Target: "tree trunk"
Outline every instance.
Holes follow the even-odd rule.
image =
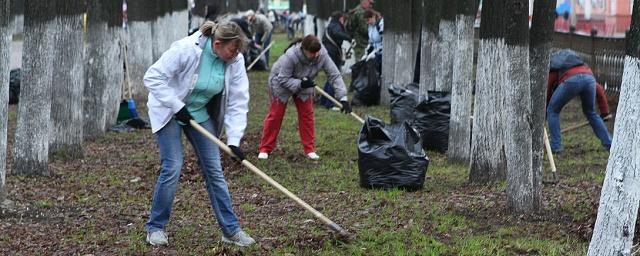
[[[383,41],[382,62],[381,79],[380,104],[385,105],[390,105],[390,95],[388,91],[390,86],[394,85],[395,69],[395,61],[396,41],[395,43],[397,32],[394,22],[389,19],[385,19],[385,29],[382,37]],[[395,5],[396,1],[385,0],[381,0],[379,4],[380,8],[383,12],[384,17],[396,17],[399,9]],[[358,60],[362,56],[353,56]]]
[[[118,11],[122,8],[119,0],[106,1],[102,0],[89,0],[88,4],[87,37],[87,47],[86,60],[87,68],[83,106],[83,134],[85,138],[94,138],[103,134],[107,128],[115,124],[120,101],[122,97],[123,72],[122,65],[122,41],[121,16]]]
[[[11,40],[14,29],[12,19],[10,4],[10,0],[0,0],[0,45],[2,46],[0,49],[0,204],[6,200],[6,168],[7,144],[7,131],[8,113],[9,91],[9,73],[10,75],[9,64],[10,56],[9,49],[11,45]]]
[[[238,5],[237,0],[230,0],[232,1],[227,1],[227,12],[234,14],[238,12]],[[258,10],[253,10],[256,11]]]
[[[13,30],[12,34],[22,34],[24,30],[24,0],[8,0],[10,1],[11,11],[11,18],[10,23],[12,24],[12,28]]]
[[[171,21],[168,25],[172,28],[172,37],[167,42],[167,47],[164,51],[168,50],[173,42],[179,40],[188,35],[188,30],[189,26],[188,21],[188,13],[187,2],[180,0],[172,0],[170,17]]]
[[[57,31],[55,41],[55,69],[53,73],[53,79],[51,99],[51,128],[49,151],[50,155],[58,155],[73,159],[82,157],[83,124],[82,119],[82,105],[85,77],[85,69],[84,60],[85,52],[83,36],[83,24],[84,0],[66,0],[57,2],[55,12],[58,16],[56,18]]]
[[[304,4],[304,0],[290,0],[289,3],[289,12],[298,12],[302,11],[303,6]]]
[[[588,255],[630,255],[634,237],[640,197],[640,175],[638,171],[640,164],[640,137],[636,129],[640,126],[640,120],[636,117],[640,116],[640,0],[634,0],[631,25],[627,38],[627,46],[623,78],[614,131],[614,136],[601,195],[597,217],[592,238],[589,247]]]
[[[436,1],[425,0],[423,3],[423,11],[429,15],[424,15],[422,22],[421,44],[420,71],[419,87],[420,86],[419,100],[426,99],[428,90],[429,91],[435,90],[436,86],[435,56],[435,50],[439,29],[442,0]]]
[[[20,175],[45,175],[49,174],[48,165],[48,158],[51,104],[51,90],[54,61],[54,36],[56,29],[54,12],[55,2],[50,1],[25,0],[25,33],[21,90],[17,119],[13,158],[13,173]]]
[[[505,143],[507,174],[507,205],[514,213],[528,213],[537,212],[541,205],[539,193],[540,184],[534,184],[536,180],[532,168],[532,154],[531,113],[531,100],[529,66],[528,0],[509,0],[505,6],[507,27],[505,41],[507,48],[507,79],[505,85],[505,102],[504,106],[505,114],[504,123],[506,124]]]
[[[436,91],[441,91],[450,92],[452,87],[453,65],[454,55],[459,50],[451,46],[455,44],[456,36],[456,1],[451,1],[447,0],[442,6],[442,14],[439,25],[439,31],[436,44],[437,48],[435,51],[436,55]]]
[[[403,86],[409,83],[413,82],[413,74],[417,49],[413,49],[413,36],[416,32],[412,30],[412,13],[408,10],[412,10],[412,1],[397,1],[394,3],[396,11],[397,9],[401,13],[395,12],[399,15],[387,16],[385,18],[385,23],[389,25],[389,30],[385,29],[385,33],[390,30],[395,31],[395,50],[394,55],[395,59],[394,72],[394,79],[392,84],[401,85]]]
[[[458,5],[458,12],[456,16],[456,36],[452,78],[451,106],[449,140],[449,144],[447,152],[448,161],[452,163],[468,164],[470,159],[471,142],[471,119],[473,94],[472,96],[473,82],[474,25],[478,4],[478,0],[459,0]]]
[[[530,31],[530,47],[529,52],[531,72],[530,73],[531,93],[532,157],[532,169],[534,180],[534,186],[542,187],[542,183],[544,160],[544,133],[546,110],[546,90],[548,77],[550,54],[553,36],[553,28],[555,20],[555,12],[556,0],[539,0],[534,2],[533,16],[532,25]],[[535,199],[535,201],[541,201],[542,193],[534,194],[541,199]],[[540,192],[542,188],[533,190]]]
[[[153,51],[152,40],[153,36],[152,31],[152,26],[156,17],[156,12],[152,11],[156,3],[151,0],[128,0],[128,7],[129,29],[125,43],[127,44],[128,60],[130,67],[130,72],[134,98],[138,101],[146,102],[148,92],[144,86],[143,82],[143,78],[146,71],[153,63]]]
[[[505,85],[507,68],[505,64],[507,55],[506,46],[504,41],[505,27],[503,17],[508,14],[504,12],[504,0],[483,2],[478,55],[475,93],[473,126],[470,168],[470,182],[475,183],[490,183],[494,181],[503,180],[506,176],[506,165],[504,143],[503,97],[503,92]]]

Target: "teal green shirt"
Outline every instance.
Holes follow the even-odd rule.
[[[211,39],[208,39],[205,44],[201,58],[198,72],[198,76],[193,90],[187,99],[186,102],[187,109],[195,120],[196,122],[201,123],[210,118],[206,109],[206,104],[216,95],[223,91],[224,86],[225,62],[212,51],[211,43]]]

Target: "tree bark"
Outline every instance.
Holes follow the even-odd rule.
[[[435,56],[436,58],[435,51],[437,44],[437,39],[439,32],[439,28],[441,9],[443,2],[442,0],[436,1],[424,0],[423,12],[429,15],[424,15],[422,22],[421,44],[420,71],[420,77],[419,84],[420,88],[419,99],[420,101],[427,98],[428,91],[436,90],[436,85]]]
[[[504,11],[505,0],[497,0],[493,1],[483,2],[482,19],[479,44],[474,105],[474,112],[470,168],[470,183],[490,183],[495,181],[502,180],[506,177],[506,165],[504,143],[504,131],[503,102],[507,68],[505,64],[507,60],[507,50],[504,39],[505,27],[503,17],[508,14]]]
[[[436,91],[441,91],[450,92],[452,86],[453,66],[454,54],[459,50],[451,46],[455,44],[456,36],[456,1],[451,1],[447,0],[442,6],[442,13],[439,25],[439,31],[436,44],[437,49],[435,50],[436,56]]]
[[[413,31],[412,19],[411,16],[413,15],[411,11],[412,7],[412,1],[396,1],[394,4],[398,15],[388,16],[385,17],[385,24],[389,25],[389,30],[385,29],[385,33],[391,30],[395,31],[395,50],[394,54],[395,60],[393,85],[394,84],[403,86],[409,83],[413,82],[413,73],[415,65],[415,58],[417,50],[413,48],[414,44],[413,36],[416,32],[419,33],[419,31]]]
[[[637,117],[640,116],[640,0],[634,0],[631,25],[627,38],[627,45],[623,78],[614,131],[614,136],[599,204],[597,217],[592,238],[589,247],[588,255],[631,255],[640,198],[640,175],[638,171],[640,164],[640,136],[637,131],[640,121]]]
[[[541,207],[540,195],[540,185],[534,184],[536,180],[532,168],[532,147],[531,120],[531,101],[529,63],[529,44],[528,9],[529,5],[527,0],[511,0],[506,3],[506,33],[505,42],[507,46],[507,79],[505,85],[505,102],[504,106],[505,112],[505,145],[507,173],[507,205],[514,213],[530,213],[537,212]]]
[[[14,29],[12,19],[15,18],[11,15],[10,0],[0,0],[0,45],[3,47],[0,47],[0,203],[6,201],[6,167],[7,145],[7,133],[8,113],[9,91],[9,76],[10,72],[9,67],[10,54],[9,51],[11,44],[11,40]]]
[[[290,0],[289,3],[289,12],[298,12],[302,11],[303,6],[304,4],[304,0]]]
[[[127,44],[128,56],[128,60],[130,67],[130,72],[133,91],[133,97],[138,101],[146,102],[147,96],[147,91],[143,83],[143,77],[146,71],[153,63],[153,53],[152,40],[153,36],[152,31],[152,26],[156,17],[156,12],[152,11],[155,5],[155,1],[149,0],[128,0],[128,7],[129,29],[125,43]]]
[[[390,105],[390,95],[388,91],[390,86],[394,85],[395,70],[395,66],[396,36],[397,33],[394,22],[388,19],[385,19],[385,30],[382,38],[383,40],[382,62],[381,79],[380,104],[385,105]],[[380,8],[383,12],[384,17],[393,17],[398,15],[398,7],[395,6],[396,1],[383,0],[379,2]],[[357,61],[362,56],[355,56]]]
[[[89,0],[88,4],[87,37],[87,50],[85,63],[87,67],[83,106],[83,134],[85,138],[94,138],[103,134],[107,128],[115,124],[120,101],[122,97],[123,72],[122,65],[122,39],[121,16],[119,12],[121,5],[120,0]]]
[[[450,126],[449,137],[449,144],[447,153],[448,161],[452,163],[468,164],[470,159],[471,141],[471,119],[473,94],[472,96],[473,82],[474,25],[478,4],[478,0],[459,0],[458,5],[458,12],[456,16],[456,36],[452,78]]]
[[[532,169],[534,180],[534,186],[542,187],[542,183],[544,160],[544,133],[546,110],[546,94],[550,56],[554,30],[556,0],[538,0],[534,2],[533,17],[530,33],[530,45],[529,52],[531,72],[530,73],[531,93],[532,157]],[[543,201],[541,192],[534,195],[541,198],[534,201]],[[542,191],[541,188],[533,191]]]
[[[13,173],[20,175],[45,175],[49,174],[48,165],[49,136],[50,126],[51,98],[51,88],[54,63],[54,36],[56,28],[54,11],[55,1],[50,1],[25,0],[25,33],[22,76],[20,100],[18,106],[18,112],[13,155]]]
[[[84,0],[57,1],[55,12],[58,15],[55,20],[57,25],[54,51],[56,63],[53,74],[51,114],[51,130],[49,150],[50,155],[59,155],[65,158],[80,158],[82,154],[83,127],[82,116],[82,105],[85,77],[85,69],[84,60],[85,52],[83,36],[83,22]]]

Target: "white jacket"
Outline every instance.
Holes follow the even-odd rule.
[[[195,86],[200,58],[207,38],[197,31],[192,35],[175,42],[171,46],[147,71],[144,76],[144,83],[149,92],[147,106],[149,110],[150,121],[153,133],[157,132],[167,124],[175,114],[185,105],[185,101]],[[223,92],[212,99],[208,107],[210,118],[214,123],[216,130],[216,135],[220,135],[224,125],[228,144],[238,146],[246,128],[249,97],[249,83],[242,54],[239,54],[236,58],[225,65],[225,83]]]

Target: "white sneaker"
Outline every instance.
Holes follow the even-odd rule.
[[[226,243],[231,243],[240,246],[244,247],[249,246],[255,243],[256,241],[243,231],[241,229],[240,231],[233,236],[234,237],[228,238],[223,235],[221,240]]]
[[[338,107],[335,106],[330,109],[330,110],[334,111],[338,111],[342,110]]]
[[[268,153],[264,152],[260,152],[258,155],[258,159],[264,159],[262,160],[267,159],[268,159]]]
[[[312,160],[318,160],[319,158],[319,154],[318,156],[315,152],[311,152],[307,154],[308,158]]]
[[[156,231],[149,233],[147,233],[146,241],[150,244],[154,246],[164,245],[168,245],[168,238],[165,232],[161,230],[157,231]]]

